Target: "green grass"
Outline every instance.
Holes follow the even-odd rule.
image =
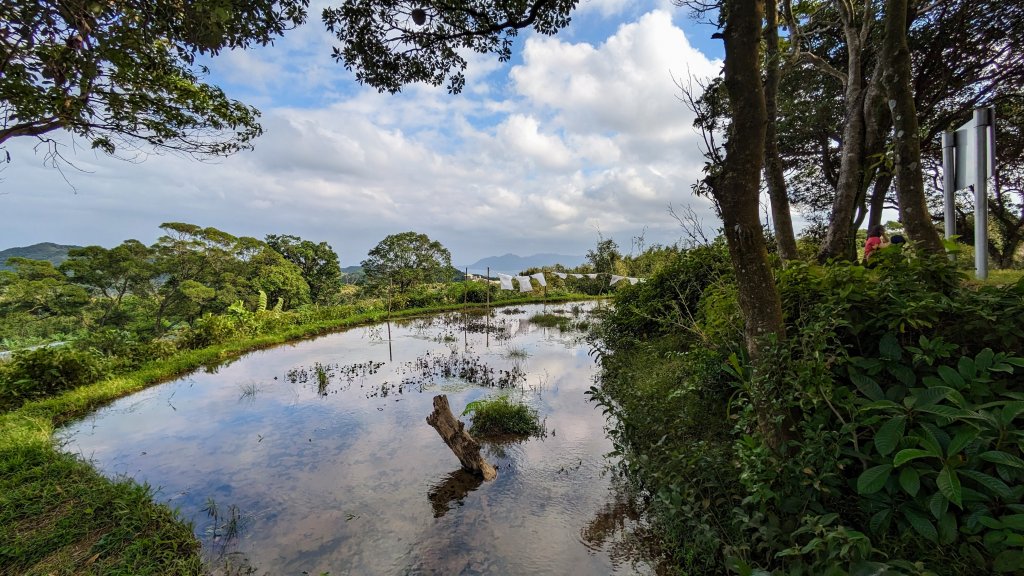
[[[493,438],[511,436],[528,436],[540,434],[543,430],[537,411],[520,402],[514,402],[507,396],[500,396],[492,398],[486,398],[469,403],[462,415],[472,414],[472,425],[470,429],[471,434],[485,438]]]
[[[154,503],[150,489],[128,480],[110,480],[97,473],[88,463],[57,451],[51,434],[56,427],[85,415],[114,400],[205,366],[216,365],[251,351],[332,332],[342,328],[383,321],[388,314],[376,311],[285,328],[277,332],[179,353],[170,358],[151,362],[134,372],[119,375],[48,398],[27,403],[15,410],[0,414],[0,575],[171,575],[204,573],[198,544],[191,526],[165,505]],[[391,312],[391,318],[409,317],[462,308],[461,303]],[[580,300],[584,297],[564,296],[562,301]]]
[[[1024,275],[1024,270],[1020,269],[1001,269],[997,270],[989,270],[987,279],[983,281],[977,281],[974,277],[973,271],[969,271],[969,281],[976,283],[981,283],[991,285],[1005,285],[1012,284],[1020,280]]]
[[[129,575],[199,575],[203,569],[199,554],[200,545],[194,536],[191,525],[183,521],[167,507],[153,504],[151,489],[128,480],[112,481],[99,475],[92,467],[73,456],[54,451],[49,443],[34,442],[0,449],[0,573],[14,575],[82,574]]]
[[[571,319],[565,316],[554,314],[549,314],[544,313],[540,314],[536,314],[529,319],[530,322],[543,327],[556,327],[564,329],[570,324]]]

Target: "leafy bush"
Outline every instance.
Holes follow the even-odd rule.
[[[1016,572],[1024,563],[1024,393],[1019,384],[1024,361],[1024,282],[1004,287],[972,287],[945,258],[922,258],[898,253],[884,255],[874,270],[841,262],[822,267],[791,262],[779,277],[789,339],[781,342],[764,341],[760,370],[753,374],[740,352],[743,348],[730,288],[725,284],[703,291],[694,328],[701,338],[683,340],[683,351],[672,351],[682,340],[663,338],[603,354],[603,381],[591,394],[615,416],[612,438],[639,490],[650,495],[656,518],[685,571],[752,573],[758,569],[780,574],[943,574]],[[782,446],[769,446],[765,426],[781,430]],[[606,331],[606,335],[632,341],[628,331]],[[762,399],[756,411],[751,398]]]
[[[604,328],[615,342],[631,338],[639,339],[668,333],[693,324],[698,312],[698,305],[706,289],[718,283],[721,278],[732,276],[728,255],[723,242],[707,246],[700,246],[677,254],[645,282],[621,288],[616,295],[616,305],[603,319]]]
[[[55,395],[61,392],[98,381],[110,374],[110,367],[103,357],[95,351],[79,350],[69,346],[37,348],[33,350],[16,352],[1,374],[5,380],[0,381],[0,409],[6,410],[16,408],[25,402]]]

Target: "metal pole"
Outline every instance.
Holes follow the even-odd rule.
[[[955,223],[955,150],[955,133],[950,131],[942,133],[942,143],[943,153],[942,157],[943,173],[944,213],[945,235],[947,239],[956,234]]]
[[[489,348],[489,333],[490,303],[490,290],[491,286],[490,279],[490,268],[487,267],[485,282],[486,284],[486,298],[485,321],[485,346]]]
[[[980,280],[988,279],[988,267],[987,242],[988,237],[987,190],[988,168],[989,113],[987,108],[979,108],[974,111],[976,149],[975,164],[975,170],[976,180],[974,184],[975,194],[975,254],[976,278]]]

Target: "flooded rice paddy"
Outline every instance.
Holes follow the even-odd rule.
[[[118,401],[59,432],[66,450],[83,455],[107,476],[127,476],[158,489],[157,496],[193,522],[212,571],[231,574],[503,574],[644,574],[658,571],[643,559],[642,524],[607,470],[610,444],[603,432],[604,416],[585,396],[597,370],[577,327],[588,322],[593,303],[550,306],[534,305],[467,314],[451,313],[354,329],[246,355],[236,361],[159,385]],[[484,455],[498,467],[498,479],[485,483],[460,470],[458,461],[426,421],[434,394],[446,393],[456,414],[472,400],[503,393],[524,401],[539,412],[546,430],[541,436],[510,443],[485,445]],[[543,328],[528,320],[543,311],[570,317],[569,327]]]

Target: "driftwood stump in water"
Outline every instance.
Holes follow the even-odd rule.
[[[480,455],[480,445],[464,428],[464,424],[453,416],[446,395],[438,395],[433,398],[433,411],[426,419],[427,423],[435,428],[446,444],[459,459],[464,469],[479,475],[486,481],[496,478],[496,469]]]

